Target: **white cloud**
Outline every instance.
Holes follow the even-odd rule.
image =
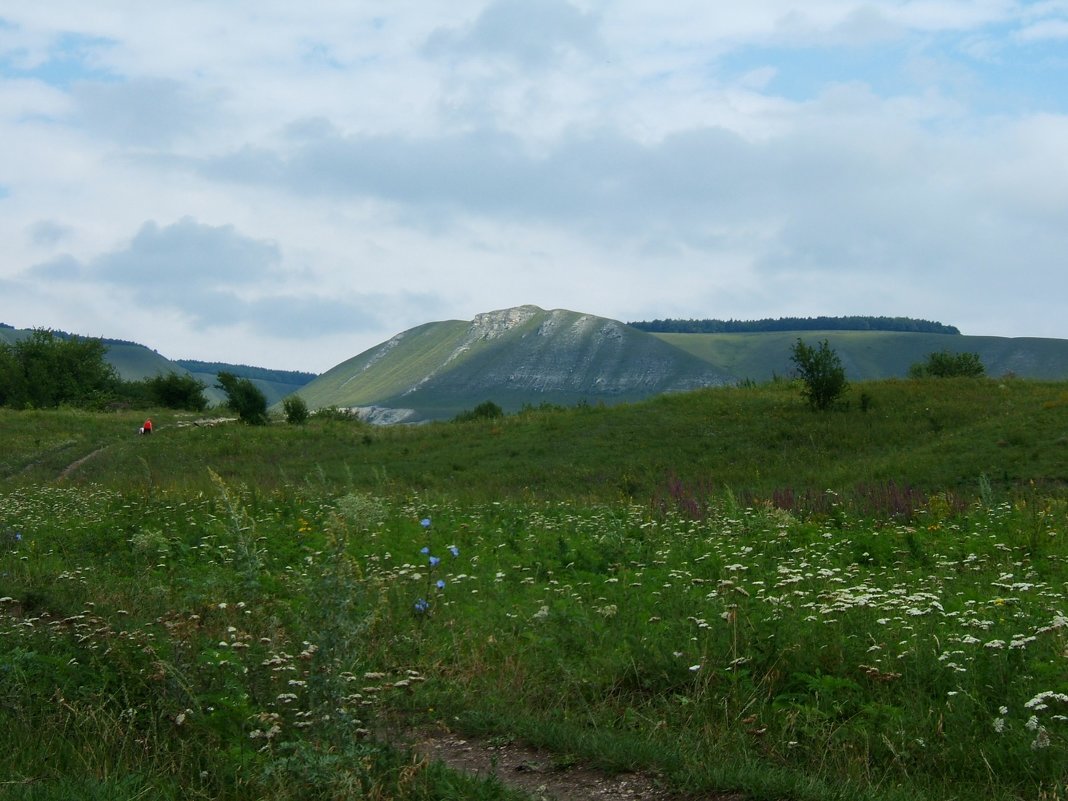
[[[671,316],[764,317],[785,314],[884,314],[932,317],[976,333],[1068,336],[1059,299],[1068,289],[1064,273],[1068,80],[1053,46],[1063,35],[1065,4],[984,0],[816,1],[802,5],[766,0],[732,6],[689,0],[668,4],[636,0],[462,0],[435,8],[409,0],[370,10],[338,0],[302,7],[276,0],[114,6],[57,0],[16,4],[0,13],[0,236],[6,244],[0,320],[145,340],[166,354],[322,370],[413,325],[527,302],[630,319]]]

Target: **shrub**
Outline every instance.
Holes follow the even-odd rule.
[[[157,405],[174,409],[182,409],[192,411],[203,411],[208,405],[203,393],[206,384],[189,374],[182,374],[172,371],[166,375],[158,375],[146,380],[146,384],[152,399]]]
[[[466,410],[457,415],[454,419],[455,422],[465,422],[483,419],[496,419],[504,416],[504,411],[500,406],[493,402],[488,400],[476,406],[473,410]]]
[[[267,401],[265,395],[248,378],[239,378],[228,372],[220,372],[217,376],[218,382],[217,386],[227,394],[227,404],[231,410],[237,413],[242,422],[252,425],[262,425],[267,423]]]
[[[848,386],[841,360],[825,339],[817,348],[806,345],[799,337],[793,348],[791,357],[796,367],[797,372],[804,384],[802,394],[813,408],[819,410],[826,410],[843,395]]]
[[[283,408],[287,422],[291,424],[302,424],[306,422],[309,416],[309,411],[306,403],[301,396],[295,394],[288,397],[283,400]]]
[[[982,377],[985,373],[985,368],[978,354],[973,352],[953,353],[945,349],[939,352],[933,352],[928,355],[925,362],[915,363],[909,368],[909,376],[913,378],[936,377],[940,378],[953,377]]]

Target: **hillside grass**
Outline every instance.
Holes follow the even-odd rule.
[[[730,334],[687,334],[655,333],[657,337],[743,380],[766,381],[776,376],[790,375],[793,370],[789,355],[798,337],[812,346],[826,339],[841,359],[850,380],[879,380],[907,376],[911,365],[924,362],[929,354],[947,350],[954,353],[973,352],[978,354],[989,376],[998,377],[1013,374],[1034,379],[1063,380],[1068,362],[1068,343],[1061,339],[1037,338],[1019,338],[904,332],[865,331],[797,331]]]
[[[545,746],[565,763],[652,771],[680,792],[734,791],[766,799],[1065,799],[1068,756],[1068,620],[1063,591],[1068,584],[1068,383],[930,380],[856,384],[847,405],[823,415],[809,411],[792,383],[691,393],[623,407],[531,410],[502,420],[380,429],[329,417],[301,426],[193,425],[190,415],[160,412],[151,438],[134,434],[142,419],[126,413],[0,412],[0,796],[7,798],[415,799],[508,797],[500,785],[463,779],[381,744],[376,731],[422,722]]]
[[[0,462],[0,478],[18,482],[47,482],[82,455],[99,452],[64,479],[72,483],[103,483],[111,486],[209,488],[206,466],[223,476],[267,491],[303,482],[331,490],[350,489],[385,492],[400,488],[475,500],[514,497],[649,501],[673,487],[752,497],[802,497],[830,489],[850,497],[892,484],[929,493],[946,490],[974,496],[981,475],[996,488],[1010,488],[1032,480],[1056,488],[1068,482],[1068,384],[1055,382],[934,379],[853,384],[846,404],[825,414],[812,413],[800,400],[797,384],[780,382],[751,387],[701,390],[623,406],[532,409],[491,422],[376,428],[329,418],[300,427],[191,426],[191,415],[162,411],[154,417],[158,432],[149,440],[134,436],[140,416],[0,412],[9,443]]]

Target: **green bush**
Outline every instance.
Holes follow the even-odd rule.
[[[301,396],[295,394],[288,397],[283,400],[283,408],[287,422],[291,424],[302,424],[306,422],[309,416],[309,410],[306,403]]]
[[[829,345],[826,339],[816,348],[806,345],[799,337],[792,351],[791,359],[796,366],[797,372],[804,384],[802,394],[813,408],[819,410],[826,410],[843,395],[848,386],[841,361],[837,354]]]
[[[973,352],[954,353],[944,350],[928,354],[926,361],[914,364],[910,367],[909,375],[913,378],[936,377],[940,378],[955,377],[982,377],[985,373],[985,368],[978,354]]]
[[[500,406],[493,402],[487,400],[471,410],[466,410],[457,415],[454,419],[455,422],[465,422],[483,419],[496,419],[504,416],[504,411]]]
[[[163,407],[193,411],[203,411],[208,405],[203,393],[206,384],[189,374],[182,374],[172,371],[166,375],[160,375],[147,379],[145,383],[155,404]]]

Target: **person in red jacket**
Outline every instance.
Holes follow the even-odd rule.
[[[141,435],[152,433],[152,422],[150,419],[146,419],[145,423],[143,425],[140,430]]]

